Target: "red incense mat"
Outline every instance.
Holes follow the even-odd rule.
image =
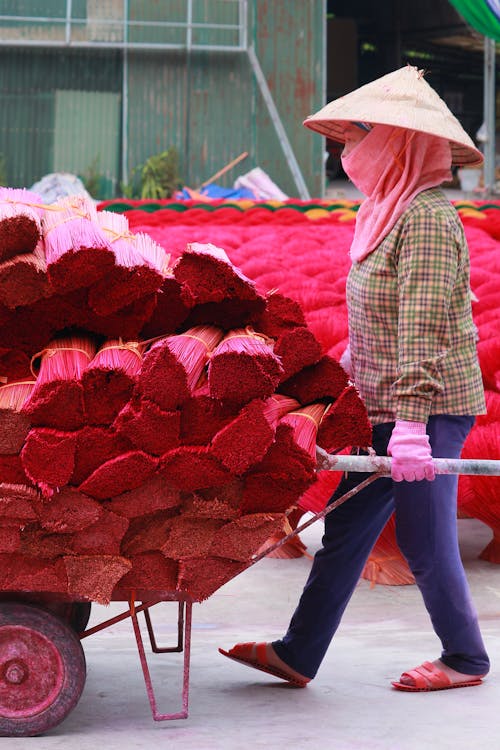
[[[129,520],[123,517],[108,511],[102,511],[102,515],[97,520],[97,521],[72,535],[71,546],[71,552],[79,556],[90,555],[120,555],[121,543],[129,525]]]
[[[31,425],[27,416],[21,413],[22,407],[29,396],[35,384],[35,380],[8,383],[0,386],[0,455],[16,454],[20,452]]]
[[[82,386],[80,382],[85,369],[94,356],[95,350],[94,340],[87,336],[76,336],[52,340],[40,354],[40,363],[36,383],[29,397],[22,407],[23,413],[27,415],[33,425],[50,427],[63,430],[75,430],[83,426],[85,421]]]
[[[30,363],[30,358],[22,351],[14,349],[6,349],[0,347],[0,371],[8,381],[24,380],[31,378]]]
[[[163,248],[145,234],[133,235],[129,230],[126,216],[110,212],[104,211],[97,214],[97,222],[110,245],[115,259],[115,264],[107,274],[93,285],[89,291],[89,305],[100,315],[107,315],[117,311],[134,301],[159,290],[168,266],[169,257]]]
[[[41,239],[33,251],[34,252],[17,255],[0,263],[0,302],[10,309],[31,304],[50,295],[50,289],[47,275],[47,269],[43,243]]]
[[[43,202],[41,196],[37,194],[24,189],[14,189],[0,186],[0,263],[19,254],[33,252],[41,236],[41,218],[43,214]]]
[[[466,486],[467,491],[459,493],[458,502],[459,511],[463,514],[478,519],[490,527],[493,532],[493,538],[480,555],[481,558],[495,563],[500,563],[500,477],[475,475],[469,477]],[[498,459],[498,446],[500,442],[500,420],[492,423],[476,426],[469,434],[462,452],[462,458]],[[461,484],[462,490],[465,484]]]
[[[95,425],[110,425],[120,411],[130,399],[142,365],[142,352],[143,346],[138,342],[124,342],[120,339],[110,339],[104,343],[84,370],[81,378],[85,419],[88,424]]]
[[[115,258],[109,243],[97,222],[97,213],[93,204],[81,196],[70,196],[46,207],[42,223],[48,277],[52,288],[57,292],[62,293],[89,286],[110,272],[115,264]]]
[[[273,352],[273,341],[248,327],[244,329],[235,329],[229,332],[212,354],[208,368],[208,383],[210,395],[227,403],[243,404],[255,398],[266,398],[272,395],[276,389],[283,371],[280,360]]]
[[[164,411],[152,401],[135,397],[125,405],[116,418],[113,426],[119,434],[131,441],[135,447],[153,455],[159,456],[178,446],[180,442],[180,427],[181,415],[180,411]]]
[[[498,316],[496,320],[497,329],[496,336],[485,339],[479,341],[477,347],[478,355],[481,368],[484,386],[490,390],[500,391],[500,330],[498,326]]]

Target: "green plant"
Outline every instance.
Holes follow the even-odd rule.
[[[150,156],[143,166],[141,172],[141,199],[159,199],[170,198],[176,189],[180,188],[181,182],[178,173],[178,153],[175,147],[170,148],[156,155]]]
[[[100,197],[100,193],[102,182],[102,175],[99,171],[99,156],[97,155],[88,167],[85,173],[81,177],[83,183],[87,191],[92,197],[97,199]]]

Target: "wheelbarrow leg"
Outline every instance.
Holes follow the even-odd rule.
[[[183,646],[184,612],[185,602],[180,600],[178,603],[178,637],[177,646],[169,647],[159,647],[157,644],[153,627],[148,606],[143,610],[149,635],[151,647],[153,653],[164,653],[183,652]]]
[[[189,682],[190,655],[192,613],[192,601],[185,601],[185,607],[186,613],[184,627],[184,650],[183,673],[182,702],[182,711],[175,713],[167,713],[163,714],[158,712],[156,698],[145,653],[143,641],[135,609],[131,606],[131,616],[145,682],[148,697],[154,721],[159,721],[181,719],[188,718]]]

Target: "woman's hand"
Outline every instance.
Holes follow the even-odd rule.
[[[429,481],[434,480],[435,476],[431,449],[425,423],[397,420],[390,439],[387,450],[389,456],[392,456],[391,469],[391,476],[394,481],[417,481],[425,479]]]

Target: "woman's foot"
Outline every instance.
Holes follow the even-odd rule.
[[[486,675],[472,675],[458,672],[449,667],[438,659],[433,662],[424,662],[422,665],[402,674],[398,682],[392,682],[393,686],[400,690],[419,691],[428,691],[471,686],[482,684],[482,678]]]
[[[280,678],[296,686],[303,687],[311,680],[294,670],[279,657],[270,643],[259,643],[251,642],[238,644],[228,651],[219,648],[220,653],[236,661],[268,673]]]

